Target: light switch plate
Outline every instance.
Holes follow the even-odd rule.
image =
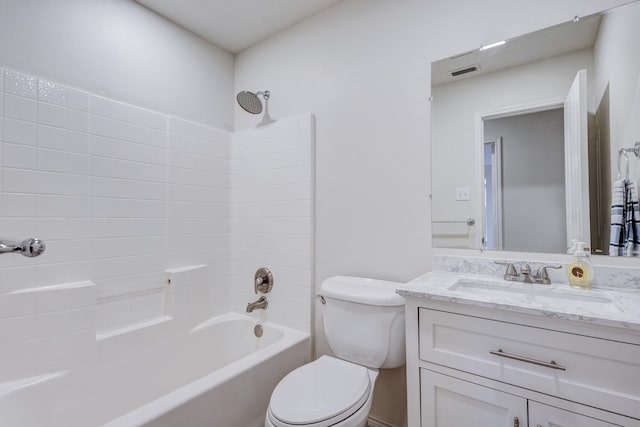
[[[456,201],[466,201],[470,200],[470,187],[457,187],[456,190]]]

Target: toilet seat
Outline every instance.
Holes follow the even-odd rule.
[[[306,426],[321,427],[328,427],[348,418],[358,411],[365,403],[371,394],[372,386],[368,368],[328,356],[323,356],[315,361],[307,364],[289,373],[276,387],[272,395],[268,413],[269,420],[276,427]]]

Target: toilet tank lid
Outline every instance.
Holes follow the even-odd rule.
[[[399,306],[404,305],[404,298],[396,293],[396,289],[401,283],[359,277],[347,276],[334,276],[326,279],[321,286],[322,293],[326,297],[369,305],[384,306]]]

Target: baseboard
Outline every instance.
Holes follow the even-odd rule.
[[[397,427],[393,425],[380,420],[370,416],[368,419],[367,423],[368,427]]]

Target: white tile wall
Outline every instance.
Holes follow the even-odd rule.
[[[93,327],[95,315],[95,286],[92,282],[86,281],[49,287],[20,289],[3,295],[0,299],[0,312],[2,316],[0,323],[0,378],[9,379],[19,377],[24,369],[58,362],[66,358],[86,352],[95,346],[95,331]]]
[[[310,332],[312,319],[311,306],[314,271],[313,259],[314,119],[312,115],[304,115],[296,118],[281,120],[271,125],[233,134],[231,149],[231,200],[230,209],[232,280],[231,300],[234,311],[245,312],[247,302],[255,300],[257,296],[253,292],[253,279],[256,268],[268,267],[274,275],[274,287],[267,297],[270,304],[265,312],[257,311],[252,315]]]
[[[96,329],[101,330],[115,328],[162,315],[166,307],[164,269],[197,264],[211,264],[212,281],[219,287],[227,288],[229,272],[228,200],[229,188],[229,133],[111,100],[49,81],[1,69],[0,90],[0,236],[20,239],[36,235],[47,242],[47,251],[40,258],[28,259],[13,255],[0,257],[0,294],[27,288],[47,286],[83,280],[93,280],[96,285]],[[213,306],[208,301],[227,301],[214,295],[214,286],[210,295],[202,295],[193,311],[209,316]]]
[[[16,255],[0,255],[0,380],[64,365],[63,361],[91,350],[115,333],[169,320],[191,324],[229,310],[244,312],[247,302],[253,299],[253,273],[261,265],[272,269],[276,282],[267,312],[253,314],[309,332],[311,325],[311,298],[313,272],[313,117],[309,115],[279,121],[270,126],[234,134],[104,98],[42,79],[0,68],[0,237],[19,239],[36,236],[47,242],[47,251],[41,257],[29,259]]]

